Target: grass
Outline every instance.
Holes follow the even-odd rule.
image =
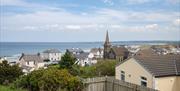
[[[13,89],[8,86],[4,86],[0,85],[0,91],[26,91],[28,90],[18,89]]]

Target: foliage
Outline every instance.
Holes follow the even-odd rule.
[[[115,66],[117,63],[117,61],[113,60],[104,60],[102,61],[98,61],[97,65],[96,63],[95,65],[96,71],[96,75],[99,76],[115,76]]]
[[[12,66],[7,63],[9,62],[5,61],[2,61],[4,62],[0,63],[0,84],[8,84],[12,82],[21,75],[23,74],[22,70],[21,69],[18,65],[12,65]]]
[[[18,89],[14,89],[8,86],[4,86],[0,85],[0,91],[27,91],[23,89],[19,89],[21,88]]]
[[[25,76],[23,76],[15,82],[15,87],[20,88],[18,87],[23,88],[27,88],[32,91],[57,91],[61,89],[63,89],[79,91],[79,88],[80,90],[82,85],[80,79],[72,75],[68,72],[69,71],[65,69],[49,68],[47,69],[43,69],[34,71],[29,74]]]
[[[71,74],[79,76],[83,78],[88,78],[100,76],[115,76],[115,66],[117,62],[118,61],[112,60],[98,60],[98,63],[94,65],[90,66],[86,66],[84,67],[73,65],[72,67],[72,71],[73,73]]]
[[[70,69],[71,69],[73,64],[74,64],[76,59],[75,60],[75,56],[74,58],[73,56],[70,52],[66,51],[67,52],[63,55],[65,56],[62,56],[60,63],[59,61],[60,68],[65,69],[63,68]]]

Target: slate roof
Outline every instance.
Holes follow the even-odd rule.
[[[44,51],[42,52],[44,53],[59,53],[61,52],[57,49],[48,49]]]
[[[72,49],[67,49],[69,52],[74,53],[74,52],[77,53],[83,53],[84,51],[82,49],[78,48],[70,48]]]
[[[44,61],[43,60],[39,55],[34,55],[36,54],[32,55],[34,54],[22,54],[22,55],[19,60],[24,59],[24,61],[35,61],[39,63]]]
[[[101,48],[93,48],[89,51],[92,53],[97,53],[98,51],[101,52],[104,50]]]
[[[83,53],[77,54],[76,53],[75,58],[82,60],[86,59],[87,58],[88,58],[89,53],[85,52]]]
[[[115,46],[111,48],[113,49],[112,50],[115,52],[116,56],[124,56],[128,54],[129,52],[127,51],[129,50],[124,47],[119,47]]]
[[[180,55],[176,54],[173,54],[169,55],[164,55],[148,56],[150,57],[146,56],[142,57],[138,56],[132,57],[147,70],[151,73],[156,77],[168,76],[172,76],[176,75],[180,76]]]

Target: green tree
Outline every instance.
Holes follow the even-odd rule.
[[[60,63],[59,61],[60,68],[61,68],[65,69],[63,68],[70,69],[71,69],[73,64],[74,64],[76,59],[75,60],[75,56],[74,58],[73,56],[70,52],[66,51],[66,52],[62,57]]]
[[[0,84],[8,84],[12,82],[21,75],[23,74],[22,69],[17,65],[12,65],[12,66],[7,63],[9,62],[6,61],[2,61],[4,62],[0,63]]]
[[[104,61],[99,61],[97,62],[99,63],[95,64],[96,72],[96,76],[115,76],[115,66],[117,63],[117,61],[113,60],[102,60]]]

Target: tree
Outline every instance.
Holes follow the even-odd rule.
[[[62,68],[65,69],[63,68],[70,69],[71,69],[73,64],[74,64],[76,59],[75,60],[75,56],[74,58],[73,56],[69,51],[65,51],[67,52],[63,55],[65,56],[62,56],[60,63],[59,61],[60,68]]]
[[[6,61],[2,61],[4,62],[0,63],[0,84],[8,84],[12,82],[21,75],[23,74],[22,69],[17,65],[12,65],[12,66],[7,63],[9,62]]]
[[[115,74],[115,66],[117,62],[118,61],[112,60],[102,60],[104,61],[100,61],[96,64],[95,65],[96,71],[96,75],[99,76],[114,76]]]

